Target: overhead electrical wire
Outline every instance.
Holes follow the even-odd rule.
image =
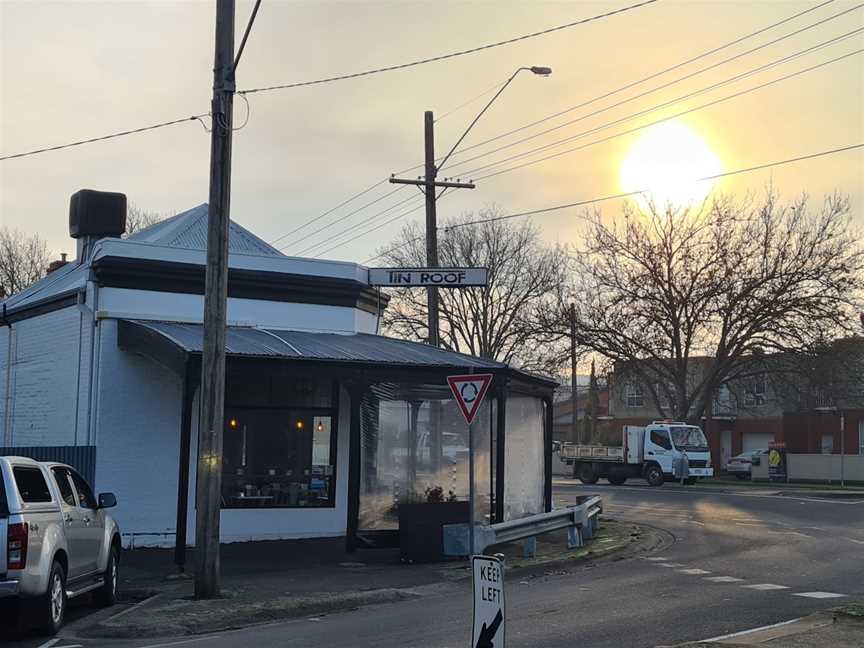
[[[539,31],[467,49],[405,63],[397,64],[354,73],[335,76],[314,80],[247,89],[238,91],[239,94],[250,94],[315,85],[351,79],[403,69],[463,56],[541,36],[606,18],[652,4],[659,0],[645,0],[641,2],[575,21],[556,26]]]
[[[402,185],[379,197],[367,203],[342,217],[344,219],[349,217],[385,199],[406,188],[406,186]],[[304,235],[305,238],[312,237],[328,229],[338,223],[342,219],[337,219],[320,227],[311,233]],[[282,250],[294,244],[293,241],[285,244],[278,249]]]
[[[841,16],[850,11],[864,7],[864,2],[851,9],[841,12],[823,20],[790,33],[762,45],[668,82],[627,98],[534,134],[517,140],[455,163],[450,169],[484,157],[542,136],[573,124],[621,106],[730,62],[813,28]],[[651,109],[649,111],[701,94],[766,70],[850,37],[862,31],[862,29],[857,29],[824,42],[719,82],[697,91],[678,97]]]
[[[772,80],[712,101],[640,126],[563,151],[558,152],[544,157],[500,170],[474,178],[479,181],[509,172],[579,150],[629,134],[649,127],[729,100],[798,76],[861,53],[864,49],[860,49]],[[528,155],[536,151],[530,151],[526,153],[519,154],[489,164],[464,174],[469,176],[478,170],[497,166],[507,161]],[[819,48],[855,33],[864,31],[864,27],[854,31],[813,47]],[[629,117],[586,132],[595,132],[609,126],[633,117]],[[780,60],[788,60],[803,54],[800,52]],[[635,114],[638,116],[651,110]],[[568,142],[577,136],[567,138]],[[768,65],[777,65],[776,61]],[[353,226],[350,230],[354,230],[358,226]],[[808,48],[805,53],[815,48]],[[350,240],[334,247],[350,242]],[[358,237],[366,234],[360,233]],[[540,148],[550,148],[548,146]]]
[[[543,208],[483,219],[479,219],[451,225],[439,227],[438,230],[446,232],[451,230],[469,226],[536,215],[613,200],[649,193],[649,188],[584,200]],[[702,182],[795,163],[839,153],[864,148],[864,143],[857,143],[836,148],[739,169],[694,179],[692,182]],[[363,265],[374,261],[392,252],[426,237],[416,237],[387,249],[378,254],[363,261]]]
[[[160,123],[147,126],[114,133],[106,135],[68,143],[19,153],[0,156],[0,161],[34,155],[42,153],[64,149],[115,138],[157,129],[190,121],[199,121],[206,131],[207,127],[203,120],[204,117],[209,117],[211,113],[203,113]]]
[[[836,0],[827,0],[809,8],[798,12],[733,40],[720,45],[600,95],[530,123],[458,150],[453,154],[455,156],[509,136],[612,96],[734,46],[833,3]],[[818,26],[861,7],[861,4],[838,13],[745,52],[722,61],[636,96],[640,97],[732,61],[808,30]],[[456,107],[438,118],[439,120],[484,96],[501,85],[497,84],[473,99]],[[325,213],[328,214],[382,183],[382,181]],[[395,172],[399,175],[422,168],[423,163]],[[455,162],[457,165],[477,158]],[[500,148],[487,153],[492,154]]]
[[[527,152],[508,157],[472,170],[463,175],[471,176],[475,181],[479,181],[545,161],[629,134],[643,130],[650,127],[736,98],[765,88],[838,62],[862,53],[864,49],[859,49],[843,55],[751,87],[706,103],[624,131],[575,147],[561,151],[530,161],[480,176],[473,176],[474,173],[535,153],[542,149],[550,148],[550,146],[543,147]],[[605,125],[587,132],[595,132],[607,127]],[[573,136],[554,145],[577,138]]]
[[[810,8],[806,9],[733,40],[701,53],[683,61],[626,84],[606,93],[519,127],[463,148],[455,153],[465,152],[522,131],[591,104],[614,95],[675,70],[745,41],[758,35],[833,3],[836,0],[826,0]],[[398,171],[397,176],[422,167],[423,163]]]

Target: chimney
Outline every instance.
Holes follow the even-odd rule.
[[[66,253],[61,253],[61,259],[52,261],[49,265],[47,269],[47,274],[54,272],[68,263]]]
[[[70,237],[77,239],[77,259],[80,263],[89,255],[95,242],[102,238],[111,237],[119,238],[125,231],[127,202],[125,194],[82,189],[72,195],[70,201],[69,224]]]

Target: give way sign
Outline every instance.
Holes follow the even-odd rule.
[[[503,578],[503,564],[498,558],[489,556],[473,556],[472,561],[474,605],[471,648],[505,648],[505,624],[504,620],[505,610]]]
[[[473,422],[493,378],[493,374],[467,374],[465,375],[448,376],[447,380],[456,401],[466,421],[469,425]]]

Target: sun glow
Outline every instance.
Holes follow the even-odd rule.
[[[620,183],[625,192],[646,191],[639,200],[645,205],[650,201],[659,209],[672,208],[682,208],[699,203],[705,199],[713,188],[714,181],[697,181],[697,179],[722,173],[724,169],[719,158],[698,134],[682,123],[672,121],[659,124],[648,129],[631,147],[620,168]]]

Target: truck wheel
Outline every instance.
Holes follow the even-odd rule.
[[[66,575],[62,564],[55,560],[52,565],[48,581],[48,588],[46,594],[38,600],[38,609],[40,628],[48,635],[55,635],[63,625],[67,602],[65,586],[66,580]]]
[[[577,475],[580,481],[585,484],[595,484],[599,478],[598,472],[594,466],[590,464],[579,464],[577,471]]]
[[[695,485],[697,482],[697,478],[695,477],[685,478],[685,485]]]
[[[118,570],[119,556],[116,546],[112,546],[109,553],[108,561],[105,572],[103,576],[103,585],[94,594],[94,601],[98,607],[109,607],[115,604],[117,598],[119,574]]]
[[[662,486],[664,482],[664,476],[662,471],[658,465],[652,464],[645,470],[645,478],[650,486],[655,487]]]
[[[627,480],[627,475],[617,471],[612,471],[607,478],[610,483],[614,485],[623,485]]]

